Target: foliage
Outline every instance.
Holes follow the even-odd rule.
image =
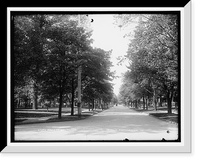
[[[82,98],[86,101],[90,101],[90,102],[94,99],[100,98],[104,100],[106,102],[110,102],[113,94],[112,93],[112,85],[110,82],[112,79],[112,74],[110,71],[111,64],[110,59],[110,53],[109,51],[107,52],[101,49],[97,48],[93,49],[91,49],[91,53],[88,58],[87,61],[87,63],[83,65],[83,92],[84,98]]]
[[[153,14],[149,15],[133,15],[139,19],[138,24],[134,32],[134,36],[131,40],[128,51],[126,56],[130,63],[129,69],[130,71],[128,75],[131,79],[132,82],[128,84],[134,85],[136,82],[142,89],[138,91],[144,91],[141,93],[145,95],[146,91],[147,92],[153,95],[153,99],[156,106],[156,100],[157,96],[161,94],[168,99],[168,112],[171,113],[171,103],[174,93],[178,94],[177,90],[178,84],[178,36],[178,19],[176,14]],[[129,14],[127,19],[132,19]],[[134,94],[138,92],[137,89]],[[129,92],[133,94],[133,91]],[[144,89],[145,91],[141,90]]]
[[[111,101],[112,95],[112,84],[109,82],[112,78],[112,74],[110,71],[111,62],[110,61],[110,53],[101,49],[93,49],[90,45],[92,41],[90,37],[92,32],[79,26],[73,15],[51,15],[39,14],[37,15],[15,15],[13,23],[14,25],[14,42],[13,44],[14,48],[13,52],[14,62],[14,80],[16,93],[21,93],[19,89],[24,89],[27,82],[31,83],[33,99],[37,108],[38,96],[43,100],[53,100],[59,97],[59,118],[61,118],[62,106],[65,97],[71,100],[73,112],[73,105],[77,84],[77,70],[80,65],[82,68],[82,81],[83,97],[88,99],[93,98],[92,94],[94,94],[94,98],[100,98],[106,102]]]

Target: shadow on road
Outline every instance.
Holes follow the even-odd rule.
[[[169,140],[177,140],[178,136],[178,130],[177,125],[163,121],[148,115],[149,114],[138,112],[123,106],[116,106],[107,110],[106,110],[82,120],[69,121],[46,123],[23,125],[19,125],[15,127],[16,133],[15,131],[16,139],[21,140],[67,140],[71,141],[78,140],[88,141],[95,140],[121,140],[127,138],[131,140],[160,140],[163,138]]]

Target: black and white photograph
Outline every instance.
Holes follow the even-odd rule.
[[[12,142],[18,142],[59,141],[63,142],[78,141],[98,141],[102,142],[107,141],[127,142],[142,141],[175,142],[180,142],[181,137],[180,134],[181,129],[180,116],[181,109],[180,102],[180,12],[171,11],[161,12],[99,12],[95,13],[87,12],[11,12],[11,46],[13,103],[11,111],[12,113]]]
[[[191,124],[190,120],[191,110],[191,86],[191,78],[190,15],[191,7],[189,2],[187,5],[176,6],[150,7],[123,7],[90,7],[13,7],[7,8],[7,98],[6,121],[6,147],[2,152],[137,152],[191,152]]]

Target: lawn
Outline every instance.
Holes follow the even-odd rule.
[[[88,109],[86,108],[82,108],[82,115],[80,119],[77,115],[77,109],[75,108],[74,114],[76,115],[72,116],[71,117],[71,112],[69,108],[63,108],[62,111],[62,119],[58,119],[58,108],[51,108],[47,111],[46,109],[39,109],[35,110],[31,109],[21,109],[15,110],[15,114],[14,112],[15,118],[15,122],[22,122],[26,120],[32,121],[31,122],[32,124],[33,120],[35,121],[41,121],[40,118],[49,117],[51,117],[43,120],[45,123],[45,121],[47,122],[64,121],[70,121],[84,119],[90,116],[100,112],[102,111],[101,109],[97,109],[93,111],[88,111]]]
[[[143,113],[143,112],[155,117],[160,119],[162,120],[169,121],[174,123],[178,123],[179,122],[178,117],[178,110],[174,108],[172,108],[172,113],[170,114],[167,113],[167,107],[158,107],[157,112],[156,109],[155,111],[153,107],[149,107],[149,109],[147,110],[143,110],[143,108],[139,109],[135,109],[135,108],[133,109],[139,112]]]
[[[150,113],[148,114],[156,117],[162,120],[166,120],[171,122],[178,123],[178,115],[176,114],[170,113],[172,114],[164,113]]]
[[[25,112],[27,113],[21,113],[17,112],[16,114],[15,112],[15,118],[32,118],[45,117],[55,115],[55,114],[50,113],[46,112],[48,113],[31,113]]]

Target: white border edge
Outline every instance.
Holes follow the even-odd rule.
[[[8,138],[8,135],[12,134],[11,133],[11,123],[10,119],[11,109],[10,110],[11,106],[11,97],[10,99],[11,95],[11,69],[10,62],[11,58],[10,55],[11,53],[10,48],[11,50],[10,46],[10,42],[11,34],[10,36],[11,30],[10,18],[11,14],[10,16],[10,11],[7,7],[7,145],[8,147],[10,143],[10,139]]]
[[[79,153],[94,152],[102,152],[101,148],[99,151],[98,147],[108,147],[110,148],[106,149],[111,151],[102,151],[105,152],[129,152],[126,148],[131,148],[131,153],[141,153],[141,149],[145,153],[162,152],[162,153],[166,151],[168,153],[165,148],[169,146],[173,146],[177,152],[182,151],[178,149],[186,143],[182,142],[176,145],[169,143],[136,143],[132,145],[128,145],[124,143],[109,143],[111,144],[103,143],[71,143],[63,145],[59,143],[38,143],[28,143],[11,143],[10,138],[7,138],[7,142],[8,146],[2,150],[2,153],[23,153],[30,152],[28,153],[39,152],[45,152],[47,153],[60,152],[60,148],[59,150],[58,147],[64,148],[66,154],[66,150],[69,153],[75,152]],[[7,44],[8,42],[7,49],[7,77],[8,81],[7,88],[7,105],[10,109],[10,13],[12,11],[50,11],[48,10],[55,11],[59,11],[63,9],[67,11],[94,11],[94,9],[90,8],[83,8],[80,10],[80,8],[7,8]],[[122,11],[130,11],[130,9],[134,11],[172,11],[177,11],[177,10],[181,11],[181,37],[188,32],[182,27],[187,24],[183,21],[185,17],[184,10],[183,8],[149,8],[119,8],[105,8],[107,9],[99,8],[95,8],[95,11]],[[7,137],[10,137],[10,116],[11,111],[7,108]],[[187,59],[181,55],[181,71],[185,72],[185,63]],[[181,136],[186,142],[186,139],[183,132],[184,128],[184,119],[182,116],[181,121]],[[181,53],[184,51],[186,54],[184,46],[186,44],[186,40],[181,38]],[[185,105],[184,98],[185,100],[185,93],[181,98],[181,105]],[[181,92],[185,87],[186,83],[182,81],[181,85]],[[186,78],[182,72],[181,75],[181,80],[183,81]],[[40,149],[34,150],[35,147],[31,148],[33,146],[40,146],[41,150]],[[182,108],[181,115],[186,115]],[[185,7],[192,4],[190,1]],[[152,146],[157,148],[152,151]],[[49,146],[57,147],[53,149]],[[136,145],[138,149],[133,149]],[[48,151],[44,151],[46,147]],[[174,148],[169,152],[173,152]],[[189,48],[190,52],[191,52],[191,47]],[[182,62],[182,61],[184,61],[184,66]],[[183,152],[189,152],[186,150]],[[115,146],[120,146],[120,148]],[[115,150],[110,150],[111,148]],[[182,85],[184,86],[182,89]],[[122,149],[125,147],[126,149]]]

